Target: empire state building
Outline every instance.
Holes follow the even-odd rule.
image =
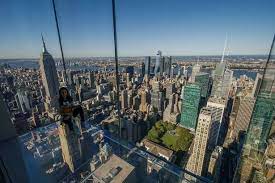
[[[42,35],[43,49],[43,50],[41,54],[39,62],[41,75],[42,76],[42,80],[46,95],[45,98],[45,105],[46,111],[51,111],[58,108],[58,98],[59,84],[57,72],[54,59],[53,58],[49,52],[47,51],[43,37]]]

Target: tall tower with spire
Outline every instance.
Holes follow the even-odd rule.
[[[43,47],[42,53],[41,53],[39,62],[41,75],[42,76],[42,80],[46,95],[45,98],[45,106],[47,111],[51,111],[58,108],[58,96],[59,84],[57,72],[54,59],[53,58],[49,52],[48,54],[43,36],[41,34],[42,39]]]
[[[211,96],[219,97],[224,99],[227,100],[228,98],[232,82],[233,75],[233,71],[227,68],[226,67],[226,62],[224,62],[224,57],[227,46],[227,35],[226,38],[222,56],[221,61],[221,62],[216,65],[216,68],[214,72],[214,77],[212,89],[211,94]]]

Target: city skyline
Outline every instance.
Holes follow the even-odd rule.
[[[168,2],[163,1],[156,3],[153,1],[147,2],[143,1],[135,2],[130,2],[119,0],[117,4],[118,44],[119,56],[141,56],[152,55],[161,49],[164,55],[182,56],[189,55],[221,55],[226,32],[228,35],[229,46],[228,50],[230,55],[267,54],[275,26],[272,22],[274,2],[268,1],[250,1],[248,7],[246,2],[216,2],[185,3],[176,0]],[[40,51],[40,37],[41,31],[44,35],[53,57],[60,57],[60,51],[58,46],[56,29],[55,28],[51,1],[32,1],[32,3],[24,3],[16,0],[3,3],[0,9],[0,23],[5,26],[0,31],[0,38],[5,44],[0,44],[0,58],[37,58]],[[113,56],[113,41],[112,32],[111,1],[93,1],[95,2],[82,1],[77,4],[71,2],[57,1],[57,12],[60,23],[61,33],[65,57],[109,56]],[[4,17],[10,17],[8,20]],[[243,9],[247,11],[239,11]]]
[[[123,66],[126,70],[121,72],[119,105],[121,105],[121,111],[122,133],[118,133],[119,129],[115,95],[116,89],[112,87],[116,77],[114,73],[106,71],[97,73],[95,78],[94,71],[84,70],[75,71],[69,70],[68,77],[70,92],[77,106],[80,102],[80,107],[84,109],[86,118],[82,127],[77,116],[73,130],[62,121],[62,113],[55,113],[47,104],[55,94],[49,90],[63,85],[65,80],[64,71],[56,70],[53,59],[47,49],[42,36],[43,49],[41,53],[40,70],[15,68],[4,65],[0,70],[3,81],[1,89],[13,117],[8,122],[13,122],[15,129],[24,143],[28,154],[35,158],[26,164],[28,168],[32,162],[47,163],[48,167],[37,168],[51,179],[65,181],[74,180],[79,182],[87,180],[91,177],[98,179],[97,173],[105,172],[104,166],[112,165],[108,158],[119,157],[119,168],[124,164],[144,174],[136,176],[131,174],[124,178],[149,182],[149,180],[166,180],[170,182],[199,179],[205,182],[212,180],[218,180],[220,174],[228,174],[225,178],[229,183],[233,176],[232,171],[234,164],[229,159],[225,162],[221,162],[221,158],[230,158],[231,151],[241,145],[241,139],[227,136],[233,130],[238,130],[238,126],[231,129],[231,120],[234,116],[229,113],[231,107],[230,100],[234,100],[233,109],[238,103],[238,96],[253,96],[257,89],[257,82],[245,75],[232,79],[233,72],[227,66],[226,62],[219,62],[215,68],[206,68],[198,63],[193,63],[192,75],[185,75],[185,67],[175,72],[170,57],[159,55],[158,68],[154,68],[149,75],[146,71],[150,67],[150,57],[146,58],[146,63],[139,64],[142,68],[140,72],[134,72],[134,67],[129,63]],[[123,155],[113,151],[119,144],[109,144],[114,137],[126,140],[129,145],[140,143],[143,156],[137,163],[133,153],[140,153],[132,149],[126,155],[133,158],[123,159]],[[152,163],[151,157],[147,156],[146,152],[153,153],[155,160],[161,163],[163,157],[172,167],[173,174],[160,171],[161,165]],[[213,76],[215,81],[221,80],[221,82],[213,82],[212,93],[209,81],[210,76],[208,72],[215,71]],[[226,144],[233,140],[240,144],[235,147],[228,148]],[[112,168],[126,173],[128,168],[118,169],[116,165]],[[193,175],[186,172],[182,178],[182,172],[186,169],[195,174]],[[33,179],[39,179],[45,175],[29,176]],[[158,172],[159,176],[155,178],[152,169]],[[148,167],[136,166],[142,162]],[[181,151],[185,152],[185,156],[177,155]],[[20,87],[24,85],[25,92],[21,92]],[[105,174],[98,178],[105,180]],[[234,89],[242,83],[243,87]],[[269,137],[262,138],[262,143]],[[86,62],[86,70],[90,65]],[[201,89],[206,93],[202,96]],[[271,77],[268,83],[274,80]],[[185,97],[180,99],[179,94]],[[196,102],[196,105],[188,105]],[[24,138],[30,134],[30,138]],[[49,159],[43,159],[45,155]],[[270,179],[269,174],[265,178]],[[205,86],[200,83],[206,82]],[[235,151],[240,154],[240,150]]]

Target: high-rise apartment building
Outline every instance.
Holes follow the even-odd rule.
[[[43,46],[43,50],[41,54],[39,62],[43,85],[46,93],[45,100],[45,106],[47,111],[49,111],[53,109],[53,108],[57,109],[58,107],[58,98],[59,82],[56,68],[54,59],[53,58],[49,52],[47,51],[43,37],[42,38]]]
[[[208,145],[212,138],[211,137],[211,129],[213,121],[213,116],[212,109],[207,107],[203,107],[205,108],[202,108],[200,114],[199,113],[198,123],[195,135],[194,142],[193,150],[191,155],[188,161],[187,167],[187,171],[188,170],[195,174],[200,176],[205,174],[207,168],[205,165],[207,153],[211,153],[208,150]]]
[[[181,112],[181,120],[180,125],[184,127],[193,131],[195,131],[196,127],[200,104],[201,90],[200,86],[199,86],[195,84],[189,84],[185,86],[184,85],[184,89],[183,98]]]

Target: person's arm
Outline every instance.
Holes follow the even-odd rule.
[[[72,115],[72,107],[70,106],[60,106],[60,114],[63,115]]]

